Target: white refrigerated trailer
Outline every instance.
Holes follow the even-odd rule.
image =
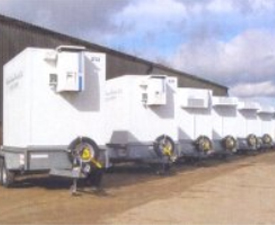
[[[237,117],[237,113],[238,99],[235,97],[221,97],[213,96],[212,99],[212,113],[211,111],[212,116],[213,134],[212,138],[213,138],[214,149],[217,151],[225,151],[225,153],[234,153],[237,149],[237,132],[238,128]]]
[[[206,89],[184,88],[178,88],[177,105],[177,118],[179,146],[179,157],[184,158],[197,158],[209,156],[213,152],[212,139],[212,131],[211,108],[211,101],[212,91]]]
[[[106,142],[106,137],[104,129],[104,122],[105,66],[105,54],[88,52],[83,47],[71,46],[61,46],[56,49],[49,49],[27,48],[4,66],[3,88],[4,92],[4,104],[3,145],[0,152],[0,180],[2,185],[9,186],[13,181],[14,175],[23,173],[46,172],[61,176],[66,175],[74,177],[84,177],[90,175],[94,167],[104,167],[105,153],[104,146]]]
[[[106,129],[108,132],[108,148],[109,146],[108,156],[111,163],[128,162],[130,161],[144,163],[168,165],[176,153],[177,138],[177,127],[175,119],[176,109],[176,99],[177,79],[174,77],[170,77],[163,75],[124,75],[124,76],[108,80],[106,84],[106,105],[108,109],[106,113],[107,121]]]
[[[259,123],[260,136],[262,141],[262,145],[261,147],[265,149],[269,149],[273,147],[274,143],[274,129],[273,124],[274,108],[270,106],[261,106],[259,110],[257,111]]]
[[[239,100],[237,114],[237,121],[238,125],[237,130],[238,150],[242,151],[243,150],[256,150],[259,146],[257,135],[259,129],[257,119],[257,112],[260,108],[259,104],[255,102],[249,101],[243,101]]]

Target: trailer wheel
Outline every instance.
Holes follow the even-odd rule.
[[[161,160],[160,163],[155,163],[151,165],[155,170],[157,174],[162,175],[166,174],[171,168],[171,162],[173,162],[176,160],[174,156],[175,149],[175,145],[173,139],[170,137],[166,135],[162,135],[157,138],[154,143],[154,150],[156,154],[160,159]]]
[[[271,145],[273,140],[272,141],[272,137],[268,134],[264,134],[262,138],[264,144]]]
[[[202,135],[198,137],[195,142],[195,145],[198,150],[204,152],[209,152],[212,148],[212,142],[209,137],[205,136],[206,135]]]
[[[14,172],[11,171],[6,168],[6,164],[4,158],[0,158],[0,179],[1,185],[3,185],[5,187],[10,187],[14,182],[15,175]]]
[[[84,171],[86,166],[87,169],[89,164],[91,167],[96,168],[102,168],[102,166],[100,162],[99,161],[98,162],[100,153],[97,145],[94,141],[89,138],[85,137],[79,137],[74,140],[68,147],[70,152],[69,156],[71,161],[75,166],[79,166],[82,165]],[[91,171],[87,171],[88,173]]]
[[[249,134],[247,137],[247,142],[250,147],[256,147],[257,143],[257,137],[253,134]]]
[[[223,138],[222,142],[223,146],[226,150],[233,151],[236,149],[237,145],[237,143],[236,139],[232,136],[230,135],[228,135],[224,138]]]
[[[162,135],[155,140],[154,145],[154,150],[156,153],[160,158],[167,157],[170,159],[171,159],[175,151],[175,146],[174,141],[170,137],[166,135]]]

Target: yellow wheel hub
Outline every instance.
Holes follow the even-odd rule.
[[[235,142],[233,138],[227,138],[225,142],[225,145],[227,149],[233,149],[235,146]]]
[[[91,159],[92,157],[90,150],[88,147],[85,147],[82,152],[81,156],[82,160],[87,161]]]
[[[271,142],[271,138],[267,135],[264,136],[264,141],[266,144],[270,144]]]
[[[251,137],[250,140],[250,144],[253,146],[255,146],[257,141],[256,140],[254,137]]]
[[[210,143],[208,141],[204,141],[203,145],[203,149],[206,151],[210,150]]]
[[[89,148],[87,147],[86,147],[82,150],[81,159],[86,162],[90,161],[92,163],[98,168],[103,168],[102,164],[97,160],[94,158]]]
[[[166,144],[163,148],[163,154],[169,156],[173,155],[172,154],[172,146],[170,144]]]

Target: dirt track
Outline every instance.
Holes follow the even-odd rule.
[[[240,157],[222,163],[214,160],[204,163],[200,167],[191,165],[182,165],[176,168],[174,174],[164,177],[158,177],[147,168],[138,169],[131,167],[117,168],[113,173],[105,175],[103,182],[105,192],[94,193],[81,191],[79,196],[75,197],[70,196],[68,189],[71,183],[70,181],[43,177],[36,177],[25,179],[11,189],[0,188],[0,224],[66,224],[70,223],[79,224],[94,224],[98,223],[119,224],[168,224],[181,224],[185,223],[194,224],[242,224],[275,223],[275,151],[256,156]]]

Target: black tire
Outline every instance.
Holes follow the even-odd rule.
[[[173,140],[173,139],[166,135],[162,135],[155,140],[154,145],[154,150],[156,153],[158,157],[162,158],[167,157],[171,158],[174,155],[175,151],[175,144]]]
[[[15,173],[7,169],[6,164],[4,158],[1,158],[0,161],[0,175],[1,173],[0,178],[1,180],[0,181],[2,186],[7,187],[7,188],[12,186],[14,182],[15,177]]]
[[[212,151],[213,146],[212,142],[209,137],[205,136],[206,135],[202,135],[198,137],[195,142],[195,145],[198,151],[202,152],[206,152],[205,153],[210,151],[211,149]]]
[[[264,134],[262,138],[263,144],[270,146],[271,146],[273,141],[271,136],[268,134]]]
[[[237,146],[237,142],[235,138],[233,136],[229,135],[227,135],[227,136],[223,138],[222,143],[223,147],[227,150],[232,151],[236,150]]]
[[[247,142],[248,146],[252,147],[256,147],[257,145],[257,137],[253,134],[249,134],[247,137]]]
[[[173,158],[175,151],[175,144],[172,138],[166,135],[161,135],[155,140],[154,145],[154,150],[157,156],[159,157],[160,161],[161,162],[152,164],[151,163],[152,169],[153,167],[157,175],[164,175],[168,173],[169,170],[170,172],[171,167],[171,163],[173,163],[175,159],[173,159]]]
[[[72,163],[76,163],[79,164],[82,162],[89,162],[91,159],[91,157],[96,160],[99,160],[100,153],[97,145],[94,141],[89,138],[85,137],[81,137],[77,138],[73,141],[71,143],[68,147],[69,151],[70,152],[69,157]],[[84,150],[88,149],[89,150],[90,156],[85,159],[83,156]],[[84,148],[84,147],[88,147],[89,148]]]
[[[81,138],[78,138],[73,141],[69,146],[70,153],[69,156],[73,166],[80,166],[81,171],[86,177],[86,183],[99,188],[100,186],[103,175],[104,169],[102,164],[99,160],[100,155],[100,151],[97,145],[94,141],[89,138],[85,137]],[[83,151],[86,151],[88,157],[84,156],[85,152]]]

